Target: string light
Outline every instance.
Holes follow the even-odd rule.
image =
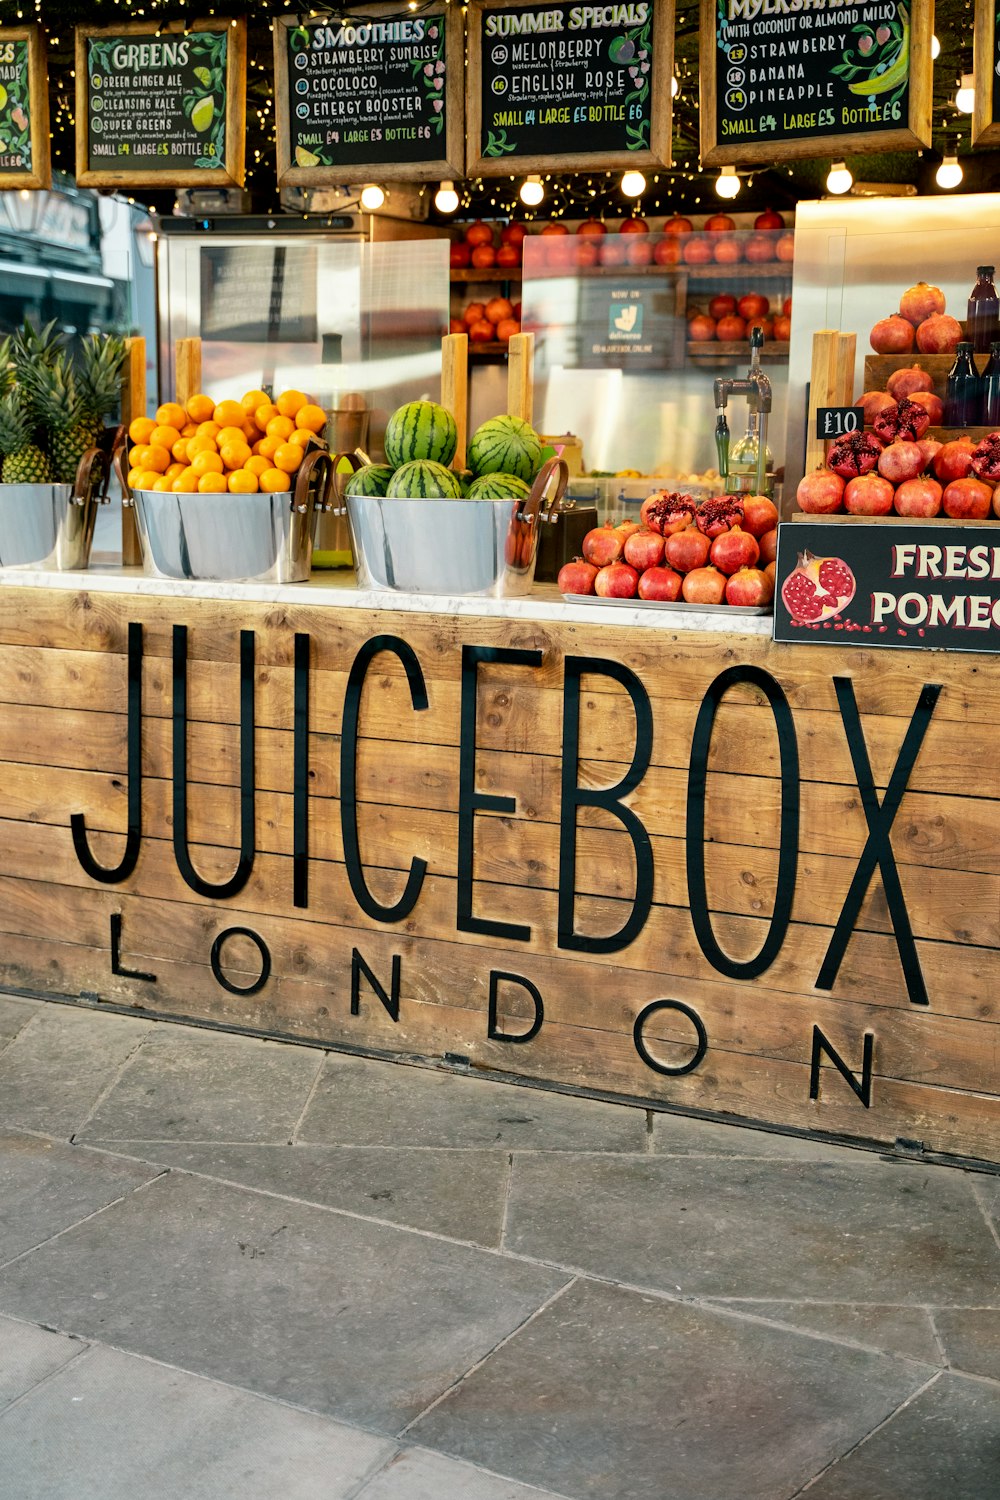
[[[962,74],[960,85],[955,95],[955,107],[960,113],[971,114],[975,105],[975,97],[974,76],[970,74]]]
[[[434,199],[434,207],[443,214],[451,214],[457,211],[459,204],[459,198],[454,188],[454,183],[449,180],[443,180],[440,185]]]
[[[936,182],[942,189],[950,189],[958,186],[963,179],[963,170],[955,155],[945,155],[936,172]]]
[[[933,35],[931,41],[931,55],[932,61],[937,59],[939,57],[941,50],[941,45],[936,35]]]
[[[715,184],[715,192],[724,199],[734,199],[740,191],[740,182],[735,167],[731,166],[722,167]]]
[[[537,207],[544,200],[545,192],[540,175],[534,174],[528,176],[522,184],[519,193],[522,203],[529,207]]]
[[[829,193],[836,195],[841,195],[847,193],[853,185],[853,178],[852,174],[844,162],[833,162],[825,183]]]
[[[369,213],[373,213],[382,207],[385,202],[385,191],[377,184],[370,183],[363,187],[360,196],[360,205],[363,210]]]
[[[646,190],[646,180],[643,174],[636,170],[629,170],[624,173],[621,179],[620,188],[622,195],[631,198],[637,198]]]

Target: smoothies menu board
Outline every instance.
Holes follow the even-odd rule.
[[[38,26],[0,29],[0,188],[48,187],[51,181],[47,98],[48,86],[44,61],[44,48]]]
[[[831,5],[822,0],[805,0],[793,11],[781,0],[702,0],[702,157],[708,163],[737,163],[831,154],[831,150],[881,150],[922,141],[925,94],[929,97],[930,50],[923,58],[919,44],[927,20],[923,0],[869,0],[865,3]]]

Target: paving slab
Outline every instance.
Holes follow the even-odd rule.
[[[153,1030],[152,1022],[50,1003],[44,1006],[32,1025],[23,1028],[0,1056],[0,1124],[68,1138],[83,1124],[89,1113],[127,1059]]]
[[[76,1333],[381,1431],[396,1432],[566,1283],[561,1274],[446,1242],[170,1171],[148,1188],[0,1273],[0,1310]]]
[[[652,1118],[651,1150],[654,1155],[706,1155],[852,1163],[862,1154],[859,1148],[835,1146],[820,1140],[743,1127],[739,1125],[655,1112]]]
[[[888,1304],[1000,1306],[1000,1250],[975,1202],[967,1175],[950,1169],[886,1161],[857,1154],[849,1165],[724,1159],[515,1156],[505,1238],[506,1249],[638,1286],[702,1296]]]
[[[136,1500],[245,1500],[249,1497],[281,1496],[281,1500],[345,1500],[391,1452],[391,1443],[332,1421],[109,1349],[96,1347],[0,1418],[4,1493],[20,1500]]]
[[[157,1167],[83,1152],[74,1147],[36,1137],[0,1131],[0,1265],[12,1259],[131,1192],[157,1175]],[[33,1321],[51,1322],[44,1314]]]
[[[786,1496],[859,1440],[926,1381],[927,1367],[725,1316],[700,1308],[594,1283],[577,1282],[412,1427],[415,1440],[514,1478],[587,1500],[773,1500]]]
[[[453,1151],[308,1146],[196,1146],[179,1143],[121,1142],[114,1142],[114,1149],[128,1155],[317,1204],[492,1247],[499,1247],[509,1160],[508,1152]]]
[[[90,1119],[79,1139],[216,1140],[285,1143],[289,1138],[316,1077],[322,1057],[315,1050],[185,1027],[163,1026],[155,1032]]]
[[[714,1304],[721,1310],[763,1318],[839,1340],[847,1340],[934,1365],[941,1365],[943,1361],[929,1314],[925,1308],[891,1306],[807,1303],[773,1303],[733,1299],[718,1300]]]
[[[986,1308],[972,1309],[941,1308],[935,1310],[934,1317],[949,1363],[963,1371],[987,1377],[1000,1383],[1000,1311]]]
[[[301,1141],[314,1143],[449,1148],[539,1149],[549,1151],[645,1152],[646,1126],[644,1110],[426,1069],[331,1054],[298,1134]]]
[[[0,994],[0,1051],[4,1048],[26,1025],[40,1013],[40,1006],[38,1002],[26,1001]]]
[[[0,1411],[83,1352],[87,1346],[80,1341],[7,1318],[0,1318]]]
[[[806,1491],[809,1500],[937,1500],[993,1500],[1000,1487],[1000,1388],[945,1373],[852,1453],[843,1458]]]
[[[397,1456],[359,1492],[357,1500],[564,1500],[550,1491],[544,1491],[486,1473],[463,1462],[423,1450],[408,1449]]]

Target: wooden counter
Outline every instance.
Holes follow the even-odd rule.
[[[0,928],[0,984],[19,991],[109,1004],[276,1036],[479,1068],[560,1086],[961,1157],[1000,1162],[1000,839],[998,835],[1000,682],[990,660],[957,654],[772,645],[763,620],[690,630],[668,613],[563,606],[550,594],[505,606],[407,600],[382,611],[348,589],[223,590],[133,584],[128,578],[6,576],[0,588]]]

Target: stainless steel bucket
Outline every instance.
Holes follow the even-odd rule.
[[[473,595],[510,598],[528,593],[533,582],[542,505],[556,503],[565,489],[567,473],[564,461],[555,458],[542,467],[527,500],[398,499],[367,496],[346,496],[359,586],[380,590],[450,596]]]
[[[0,484],[0,567],[30,567],[63,571],[86,569],[89,563],[98,505],[106,502],[109,471],[107,457],[91,449],[84,457],[75,483],[29,484]]]

